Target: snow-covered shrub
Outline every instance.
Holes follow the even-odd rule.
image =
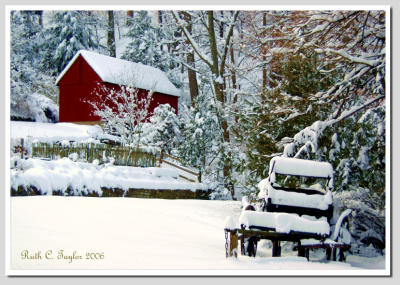
[[[70,154],[69,153],[68,157],[71,161],[76,162],[78,161],[79,157],[78,153],[75,152]]]
[[[144,97],[140,94],[138,89],[134,88],[134,81],[128,86],[122,86],[120,91],[105,86],[99,85],[99,91],[93,95],[95,95],[97,100],[86,102],[94,108],[93,114],[101,118],[103,131],[121,137],[122,144],[123,143],[138,147],[142,139],[143,127],[149,115],[149,110],[152,99],[153,92],[149,91]]]
[[[221,184],[214,188],[215,190],[211,193],[210,198],[212,200],[232,200],[232,194],[230,190],[225,188],[223,185],[224,184]]]
[[[58,122],[58,117],[59,119],[58,113],[59,109],[57,104],[51,99],[41,94],[35,93],[30,96],[28,96],[27,101],[28,107],[29,105],[29,110],[30,118],[37,122]]]
[[[181,128],[181,124],[179,119],[175,113],[174,109],[168,104],[163,104],[155,108],[153,114],[150,119],[150,123],[144,124],[143,129],[142,141],[146,144],[156,146],[170,154],[173,149],[177,148],[180,137]]]
[[[335,210],[333,220],[335,221],[340,213],[347,209],[353,210],[352,214],[349,218],[350,225],[349,229],[353,238],[352,251],[356,253],[363,251],[366,247],[373,246],[377,251],[381,252],[385,247],[385,211],[381,209],[378,195],[367,189],[359,187],[350,187],[350,190],[346,191],[334,192],[333,199],[333,204]]]

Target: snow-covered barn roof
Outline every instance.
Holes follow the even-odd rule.
[[[56,85],[62,78],[73,64],[80,54],[104,82],[106,82],[121,85],[134,85],[134,87],[147,90],[152,90],[157,92],[180,97],[180,92],[169,80],[164,72],[158,69],[153,67],[116,58],[81,49],[71,60],[57,78]]]

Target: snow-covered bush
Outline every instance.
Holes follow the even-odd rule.
[[[150,118],[150,123],[144,124],[143,129],[142,141],[146,144],[156,146],[169,153],[174,149],[176,149],[178,145],[180,137],[181,128],[181,124],[179,119],[175,113],[174,109],[168,104],[163,104],[155,108],[153,114]]]
[[[216,187],[215,187],[213,192],[211,193],[210,198],[212,200],[232,200],[232,194],[230,190],[225,188],[223,185],[224,184],[220,184]]]
[[[352,214],[349,218],[350,225],[349,229],[353,239],[352,249],[353,253],[357,253],[369,246],[373,246],[377,251],[382,253],[382,251],[385,247],[385,211],[380,208],[379,196],[366,188],[356,187],[350,187],[350,190],[346,191],[334,192],[333,199],[333,203],[335,211],[333,219],[337,218],[340,213],[347,209],[353,210]]]
[[[143,127],[149,115],[149,110],[153,92],[151,91],[144,95],[144,96],[140,94],[138,89],[134,88],[134,82],[129,86],[122,86],[120,91],[104,86],[99,86],[100,90],[96,94],[96,100],[88,102],[94,109],[93,114],[101,118],[102,123],[102,127],[105,132],[120,136],[123,143],[128,144],[132,144],[137,147],[140,143],[142,138]]]
[[[58,122],[58,117],[59,119],[58,113],[59,109],[57,104],[51,99],[41,94],[35,93],[27,98],[27,102],[29,107],[29,117],[34,119],[34,121],[39,122]]]

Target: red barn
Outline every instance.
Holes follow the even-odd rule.
[[[131,85],[133,81],[135,87],[142,96],[147,96],[150,89],[154,92],[150,106],[150,114],[158,105],[167,103],[178,112],[178,100],[181,92],[169,81],[165,73],[156,68],[141,64],[115,58],[89,51],[80,50],[72,59],[56,80],[56,84],[59,88],[59,122],[96,123],[101,119],[93,114],[93,107],[88,102],[93,102],[99,99],[94,93],[105,88],[111,88],[115,90],[121,90],[121,86]]]

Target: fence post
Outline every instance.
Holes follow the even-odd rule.
[[[21,159],[23,159],[24,149],[24,138],[21,138]]]
[[[234,256],[233,257],[237,258],[237,254],[238,240],[238,236],[237,231],[230,231],[230,236],[229,255],[230,257]]]
[[[159,161],[159,163],[158,167],[161,167],[162,162],[164,155],[164,150],[161,150]]]

